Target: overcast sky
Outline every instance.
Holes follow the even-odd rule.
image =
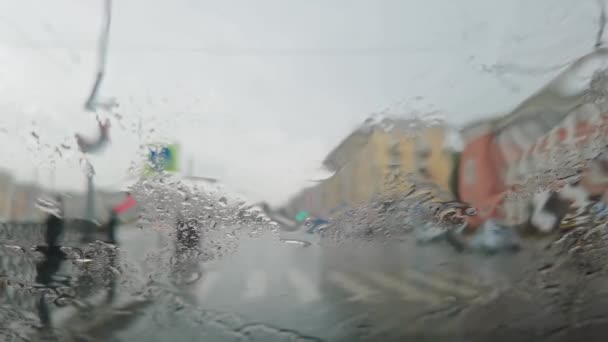
[[[389,108],[392,115],[406,115],[408,111],[441,111],[448,121],[457,125],[477,118],[506,112],[553,76],[556,71],[541,73],[515,72],[524,68],[548,69],[591,51],[597,26],[598,6],[595,0],[543,0],[529,1],[459,0],[123,0],[114,2],[107,75],[100,96],[117,98],[119,116],[113,116],[112,143],[103,155],[91,158],[96,169],[99,186],[115,186],[126,177],[131,162],[137,159],[138,143],[175,140],[182,144],[184,157],[196,159],[196,172],[219,178],[233,188],[253,198],[278,203],[315,177],[325,154],[371,113]],[[57,169],[57,187],[79,188],[85,185],[77,154],[60,148],[61,156],[54,150],[63,143],[74,147],[73,133],[95,133],[94,115],[82,109],[95,76],[97,40],[103,17],[103,0],[24,0],[0,2],[0,141],[3,145],[0,164],[14,170],[22,180],[34,179],[36,165],[40,181],[47,184],[53,163]],[[506,64],[513,72],[499,73]],[[143,130],[141,137],[137,133],[140,118]],[[40,138],[38,143],[30,132],[34,131]]]

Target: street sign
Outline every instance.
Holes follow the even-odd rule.
[[[179,149],[177,144],[154,144],[148,146],[149,150],[148,157],[148,162],[144,171],[146,175],[156,174],[163,172],[178,172],[178,153]]]
[[[302,211],[298,213],[295,218],[298,223],[303,221],[307,219],[309,215],[310,214],[306,211]]]

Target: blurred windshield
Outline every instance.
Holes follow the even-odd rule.
[[[603,341],[608,330],[606,250],[608,213],[608,61],[605,1],[546,0],[538,1],[328,1],[200,1],[24,0],[0,4],[0,135],[4,153],[0,153],[0,340],[5,341],[524,341]]]

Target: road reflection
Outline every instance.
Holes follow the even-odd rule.
[[[139,311],[149,304],[149,300],[135,297],[130,292],[119,293],[118,286],[121,277],[124,281],[120,251],[114,245],[98,241],[87,244],[68,244],[79,239],[63,239],[66,230],[74,230],[73,222],[64,222],[57,213],[51,213],[43,224],[30,225],[28,229],[35,236],[44,236],[44,243],[26,247],[21,247],[6,244],[7,240],[2,241],[3,249],[0,255],[2,282],[0,286],[2,313],[14,318],[7,336],[12,336],[18,340],[55,340],[59,341],[82,340],[104,340],[130,325],[138,315]],[[4,224],[4,236],[13,236],[21,234],[22,224]],[[37,320],[32,318],[31,313],[37,314]],[[29,318],[20,320],[19,316]]]
[[[390,241],[365,241],[354,239],[337,244],[328,243],[318,234],[306,233],[306,226],[297,231],[237,236],[239,249],[220,259],[204,258],[204,237],[197,222],[176,221],[175,227],[157,230],[122,225],[115,237],[121,247],[99,241],[87,244],[66,244],[61,235],[73,228],[50,216],[46,225],[40,225],[47,243],[25,249],[2,247],[3,282],[3,311],[8,304],[16,313],[34,312],[37,318],[21,319],[22,326],[10,328],[31,340],[79,340],[102,341],[109,339],[142,341],[189,340],[200,338],[231,341],[253,340],[280,341],[291,338],[307,341],[398,340],[427,337],[460,339],[470,341],[495,334],[504,323],[529,332],[535,331],[535,322],[549,322],[546,326],[557,328],[569,320],[555,310],[557,303],[550,294],[557,287],[578,285],[575,266],[563,262],[558,266],[557,250],[525,247],[520,253],[489,255],[458,252],[445,243],[420,246],[413,235]],[[597,293],[608,285],[597,278],[588,278],[588,283],[577,290]],[[539,314],[538,305],[548,308],[546,314]],[[576,298],[562,292],[560,299]],[[530,317],[529,325],[517,320]],[[167,283],[161,275],[171,274]],[[508,336],[513,330],[502,330]]]

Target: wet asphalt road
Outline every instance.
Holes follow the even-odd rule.
[[[189,304],[216,315],[208,316],[234,322],[227,325],[219,324],[217,330],[192,325],[191,330],[178,328],[164,330],[166,338],[192,331],[192,338],[208,331],[210,340],[286,340],[369,341],[380,340],[485,341],[489,339],[496,341],[568,341],[584,335],[587,341],[603,341],[608,323],[608,279],[603,268],[604,245],[599,238],[586,249],[564,253],[555,245],[547,249],[547,241],[528,243],[519,254],[486,255],[458,253],[444,244],[419,246],[407,238],[392,242],[350,241],[336,245],[322,243],[317,236],[298,231],[238,240],[238,250],[229,256],[201,265],[202,277],[193,283],[182,288]],[[307,241],[311,245],[305,246],[294,241]],[[243,327],[253,327],[243,335]]]
[[[237,323],[221,333],[207,337],[222,340],[241,340],[241,335],[231,335],[248,324],[259,324],[267,328],[269,336],[264,335],[265,339],[281,341],[280,331],[290,331],[296,336],[333,341],[396,339],[432,332],[451,336],[458,327],[450,315],[467,307],[480,306],[498,297],[510,287],[510,279],[504,275],[504,270],[515,267],[511,259],[491,258],[458,254],[443,245],[418,247],[408,241],[378,244],[360,241],[333,246],[322,246],[317,236],[298,231],[252,238],[240,238],[235,253],[221,259],[205,263],[196,268],[203,275],[191,284],[180,286],[181,295],[188,304],[205,311],[226,314]],[[192,323],[185,326],[177,324],[160,331],[148,330],[143,319],[140,327],[132,328],[153,340],[180,339],[186,340],[210,332]],[[125,251],[141,252],[141,239],[135,235],[130,239],[126,234],[123,238]],[[433,325],[444,324],[447,331],[438,331]],[[146,253],[138,253],[140,258]]]
[[[121,254],[118,292],[127,302],[139,292],[152,291],[151,301],[135,310],[104,310],[93,307],[93,315],[98,321],[96,331],[85,334],[94,340],[173,341],[207,340],[212,341],[405,341],[409,340],[454,341],[545,341],[568,341],[584,335],[586,341],[603,341],[608,319],[608,282],[604,271],[603,244],[598,241],[591,249],[563,254],[554,248],[547,250],[536,245],[525,249],[520,253],[490,256],[458,253],[443,244],[418,246],[407,238],[390,242],[348,241],[336,245],[324,243],[317,236],[299,232],[269,234],[252,238],[244,236],[233,241],[236,247],[232,253],[205,262],[185,264],[180,273],[185,282],[174,284],[170,280],[173,242],[170,232],[121,227],[118,236]],[[79,321],[69,320],[63,312],[60,325],[84,325]]]

